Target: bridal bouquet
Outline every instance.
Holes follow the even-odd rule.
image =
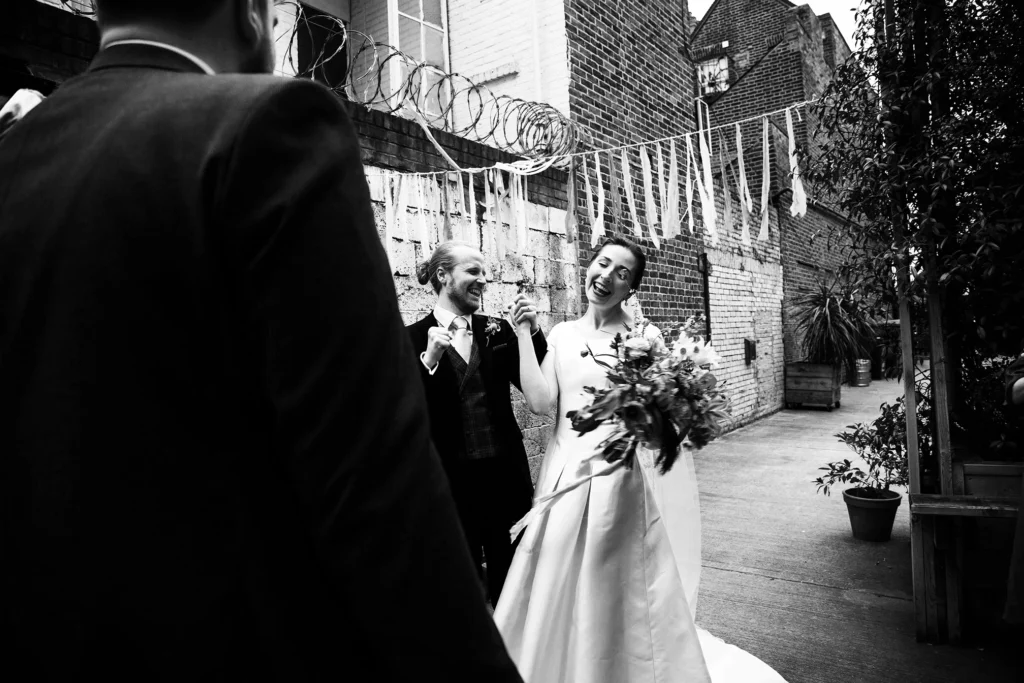
[[[670,470],[677,459],[680,445],[699,449],[721,434],[723,422],[729,418],[729,400],[718,388],[718,381],[709,368],[719,364],[719,356],[710,345],[694,334],[696,321],[692,318],[679,329],[675,340],[669,343],[644,319],[628,334],[614,337],[611,354],[594,354],[589,348],[582,352],[607,370],[609,385],[605,388],[586,387],[585,391],[593,396],[591,404],[584,409],[567,413],[574,430],[583,435],[606,423],[612,425],[613,432],[601,444],[603,458],[611,464],[622,460],[627,467],[633,467],[638,447],[642,446],[656,453],[655,463],[663,475]]]

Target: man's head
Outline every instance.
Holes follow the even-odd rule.
[[[272,73],[275,61],[273,28],[276,22],[275,0],[94,0],[102,36],[102,44],[135,38],[168,43],[192,53],[209,63],[217,72]]]
[[[430,283],[437,294],[440,303],[453,312],[463,315],[468,315],[478,311],[482,304],[482,297],[486,282],[486,269],[483,255],[469,243],[451,241],[440,244],[435,250],[430,259],[419,264],[417,268],[418,281],[422,284]]]

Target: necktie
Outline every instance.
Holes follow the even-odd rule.
[[[463,317],[457,316],[453,321],[449,328],[453,335],[453,344],[455,349],[468,364],[470,360],[472,340],[468,321]]]

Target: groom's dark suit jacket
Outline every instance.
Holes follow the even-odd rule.
[[[102,51],[86,74],[66,83],[0,140],[0,574],[0,665],[9,680],[254,681],[519,681],[482,599],[439,459],[431,445],[423,389],[374,222],[355,131],[335,96],[309,81],[257,76],[206,76],[189,60],[157,47],[121,46]]]
[[[501,320],[501,330],[488,337],[486,332],[488,317],[476,313],[472,318],[473,335],[480,355],[480,374],[486,390],[488,405],[497,439],[497,456],[511,464],[514,478],[508,481],[506,490],[493,492],[495,504],[502,508],[495,512],[502,518],[512,517],[513,523],[532,506],[533,487],[521,431],[512,409],[510,384],[521,390],[518,341],[509,323]],[[464,429],[460,405],[459,380],[448,355],[443,355],[433,376],[418,362],[425,389],[430,417],[432,438],[446,467],[451,467],[462,448]],[[432,313],[407,328],[416,354],[426,349],[429,329],[439,324]],[[532,337],[538,360],[543,360],[547,347],[543,332],[539,331]]]

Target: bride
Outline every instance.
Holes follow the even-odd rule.
[[[588,404],[584,386],[605,387],[606,374],[590,354],[610,353],[613,336],[629,331],[634,321],[622,304],[640,284],[646,264],[645,254],[633,242],[617,237],[606,240],[589,264],[584,284],[589,307],[581,319],[556,325],[549,335],[549,352],[540,367],[533,349],[529,324],[518,327],[522,386],[530,411],[544,415],[557,408],[555,429],[545,455],[537,485],[538,498],[559,490],[549,509],[535,508],[516,552],[494,616],[509,651],[526,683],[739,683],[782,682],[782,678],[759,659],[698,629],[694,622],[700,567],[700,522],[692,460],[685,450],[670,473],[658,476],[649,462],[631,469],[609,467],[598,452],[598,444],[610,433],[605,425],[583,436],[573,431],[565,413]],[[531,311],[517,309],[518,318]],[[644,334],[658,335],[652,326]]]

